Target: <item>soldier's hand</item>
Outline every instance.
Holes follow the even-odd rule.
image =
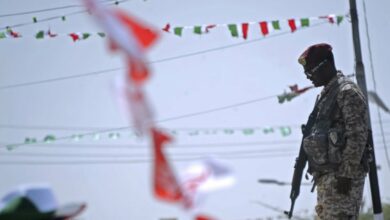
[[[352,186],[352,180],[351,178],[341,177],[336,177],[336,191],[340,194],[348,195],[351,190]]]

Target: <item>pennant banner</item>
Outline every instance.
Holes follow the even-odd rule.
[[[310,89],[315,88],[312,86],[305,87],[301,89],[298,89],[298,85],[296,83],[295,85],[289,86],[289,87],[291,91],[289,92],[285,92],[277,97],[280,104],[284,103],[286,101],[290,101],[294,98],[302,94]]]
[[[174,136],[185,135],[189,137],[195,137],[215,135],[243,135],[247,137],[255,136],[257,137],[262,134],[265,135],[275,134],[280,135],[283,137],[287,137],[291,135],[293,131],[292,126],[286,125],[287,126],[265,127],[258,127],[236,128],[202,128],[180,129],[162,129],[167,133]],[[74,134],[70,140],[76,142],[84,140],[89,140],[93,139],[94,141],[103,140],[113,140],[133,138],[138,138],[140,137],[139,133],[135,132],[109,132],[107,133],[98,133],[91,135]],[[26,137],[24,140],[24,144],[34,144],[42,142],[45,143],[53,143],[57,140],[55,135],[51,134],[46,134],[43,138],[31,137]]]
[[[211,32],[211,30],[218,27],[223,28],[227,28],[231,36],[236,38],[241,37],[246,40],[249,36],[249,31],[252,27],[258,29],[260,34],[265,37],[272,32],[284,30],[283,29],[287,27],[289,31],[294,32],[298,30],[298,28],[305,28],[310,27],[313,23],[317,23],[325,20],[329,23],[338,25],[344,20],[345,16],[343,15],[329,15],[325,16],[322,16],[306,18],[296,18],[284,20],[263,21],[257,22],[248,22],[228,24],[212,24],[188,26],[173,26],[168,22],[164,27],[160,28],[163,32],[173,34],[177,36],[182,37],[187,30],[197,35],[207,34]],[[31,37],[35,36],[36,39],[44,39],[67,36],[75,42],[78,41],[87,39],[92,36],[106,37],[106,33],[102,32],[75,32],[63,34],[57,34],[50,31],[39,30],[36,34],[31,34]],[[20,38],[25,36],[25,34],[21,34],[8,27],[4,32],[0,32],[0,39],[11,38]],[[64,21],[65,17],[63,17]]]
[[[168,31],[172,24],[167,23],[165,27],[161,29],[168,33],[172,33],[178,36],[182,37],[185,30],[192,30],[193,33],[198,35],[205,34],[209,33],[211,28],[219,27],[222,28],[227,28],[231,36],[236,38],[241,37],[244,39],[248,38],[249,29],[254,25],[258,24],[260,26],[252,28],[259,28],[261,35],[266,36],[271,32],[283,30],[284,28],[288,28],[289,31],[294,32],[300,28],[310,27],[310,25],[320,22],[324,20],[331,24],[335,24],[339,25],[344,19],[345,15],[326,15],[328,16],[323,16],[304,18],[295,18],[284,20],[263,21],[257,22],[248,22],[224,24],[208,24],[189,26],[174,26],[174,32]]]

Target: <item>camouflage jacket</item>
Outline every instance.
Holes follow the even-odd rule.
[[[341,85],[336,96],[336,103],[332,111],[332,115],[328,119],[331,120],[332,128],[343,130],[343,138],[344,140],[341,153],[340,163],[335,171],[337,176],[341,176],[350,178],[354,178],[364,176],[365,174],[361,161],[367,141],[368,133],[368,125],[366,101],[363,94],[358,86],[354,83],[350,82],[351,83]],[[340,78],[345,77],[340,71],[323,89],[319,96],[317,105],[320,110],[326,108],[325,104],[330,103],[325,100],[332,98],[330,90],[335,89],[334,86]],[[343,79],[347,80],[349,79],[343,78]]]

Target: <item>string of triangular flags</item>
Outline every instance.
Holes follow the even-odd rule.
[[[53,32],[51,29],[47,29],[49,30],[39,30],[34,36],[37,40],[46,39],[61,37],[69,37],[74,42],[88,39],[89,38],[95,36],[97,36],[101,38],[105,38],[106,37],[106,33],[102,32],[93,32],[95,33],[89,32],[73,32],[65,34],[61,34]],[[19,32],[17,32],[12,29],[8,27],[5,31],[1,32],[0,33],[0,41],[1,39],[10,38],[20,38],[24,37],[24,33],[23,35]]]
[[[200,136],[204,135],[208,136],[213,135],[237,135],[252,136],[261,134],[268,135],[278,133],[283,137],[287,137],[291,135],[293,130],[290,126],[280,126],[276,127],[264,127],[262,128],[258,127],[236,128],[213,128],[209,129],[205,128],[190,129],[180,130],[163,130],[166,132],[174,136],[182,135],[186,135],[190,137]],[[113,140],[133,138],[139,138],[138,134],[134,132],[110,132],[105,134],[101,133],[92,134],[90,135],[74,134],[70,140],[77,142],[84,140],[92,140],[96,141],[101,140]],[[48,143],[52,143],[57,140],[56,136],[52,134],[46,134],[42,139],[30,136],[25,138],[24,143],[27,144],[34,144],[40,142]]]
[[[291,101],[294,98],[300,95],[313,88],[315,87],[313,86],[309,86],[299,89],[297,84],[295,84],[290,86],[289,85],[290,92],[283,91],[285,92],[284,93],[280,95],[277,96],[278,100],[279,103],[281,104],[287,101]]]
[[[184,31],[188,30],[194,34],[200,35],[209,33],[215,28],[222,27],[227,28],[230,33],[232,37],[238,37],[241,35],[243,39],[248,39],[249,28],[255,26],[264,37],[275,31],[280,31],[287,27],[291,32],[295,32],[300,26],[301,28],[310,27],[314,23],[325,20],[331,24],[335,24],[339,25],[344,19],[347,15],[326,15],[326,16],[295,18],[284,20],[261,21],[259,22],[245,22],[237,24],[238,23],[220,24],[210,24],[187,26],[174,26],[168,23],[162,29],[164,32],[171,33],[180,37],[184,35]]]
[[[232,24],[211,24],[205,25],[183,26],[172,26],[168,22],[161,30],[166,33],[172,33],[178,36],[183,36],[185,30],[189,30],[194,34],[201,35],[210,33],[214,28],[223,27],[227,28],[232,37],[237,37],[242,36],[242,38],[247,39],[248,38],[249,28],[258,25],[261,35],[265,37],[273,32],[282,30],[284,26],[288,27],[291,32],[295,32],[300,27],[304,28],[306,27],[310,27],[313,22],[326,20],[331,24],[335,24],[339,25],[343,20],[345,16],[328,15],[326,16],[283,20],[279,20],[255,22],[246,22],[238,24],[230,23]],[[74,42],[87,39],[93,36],[105,37],[107,33],[101,32],[82,32],[60,33],[53,32],[50,28],[47,30],[38,30],[35,34],[31,34],[31,37],[34,37],[39,40],[66,36],[72,39]],[[0,39],[12,38],[14,39],[23,37],[26,35],[20,33],[9,27],[7,27],[5,31],[0,31]],[[283,25],[284,22],[288,25]]]

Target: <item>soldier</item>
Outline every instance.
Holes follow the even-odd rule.
[[[314,112],[316,112],[315,121],[310,133],[303,141],[303,148],[307,156],[309,166],[308,171],[313,177],[314,183],[317,187],[317,204],[315,208],[318,217],[322,220],[357,220],[358,218],[362,197],[365,178],[367,171],[363,155],[365,150],[368,136],[368,127],[366,101],[359,87],[336,69],[331,45],[323,43],[310,46],[299,58],[298,62],[303,66],[306,77],[313,83],[315,87],[325,86],[317,98]]]

